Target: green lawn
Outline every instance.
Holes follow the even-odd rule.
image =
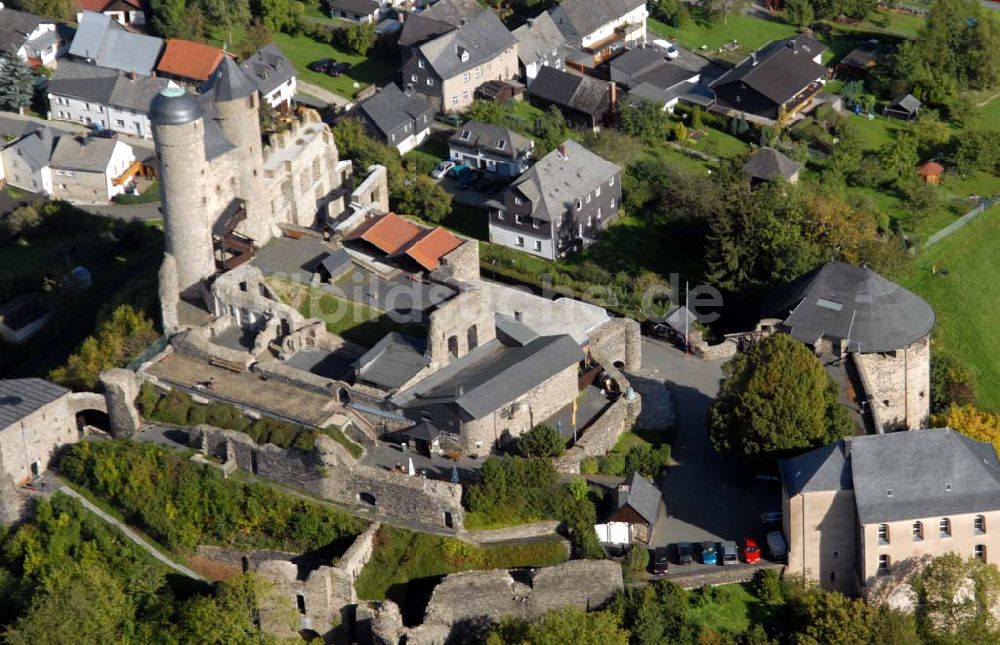
[[[980,113],[980,118],[981,124],[985,127],[993,129],[1000,129],[1000,96],[996,97],[981,108]]]
[[[701,151],[716,157],[729,158],[739,155],[748,150],[749,146],[743,141],[725,132],[709,127],[703,128],[704,134],[700,140],[689,139],[684,143],[693,149]]]
[[[356,588],[359,598],[370,600],[392,599],[403,607],[413,606],[421,612],[438,577],[454,572],[476,569],[490,569],[554,565],[568,560],[562,540],[555,540],[503,546],[480,547],[454,539],[425,533],[418,533],[383,525],[376,536],[371,559],[357,578]]]
[[[693,51],[705,49],[702,53],[714,53],[726,43],[736,40],[740,47],[736,54],[746,54],[773,40],[781,39],[794,35],[797,31],[795,27],[786,23],[766,20],[742,14],[730,15],[725,23],[713,24],[697,19],[698,10],[692,6],[691,10],[694,18],[688,25],[678,29],[653,19],[648,20],[649,29],[654,33],[668,38]]]
[[[706,626],[721,632],[741,633],[749,627],[752,619],[764,609],[760,600],[755,597],[741,584],[729,584],[697,591],[693,595],[688,617],[695,624]]]
[[[858,130],[860,134],[860,139],[865,149],[873,150],[878,149],[893,139],[897,133],[908,130],[909,126],[905,122],[880,116],[876,116],[870,120],[864,117],[848,113],[848,117]]]
[[[276,33],[273,38],[274,42],[295,65],[299,78],[351,99],[362,89],[368,85],[392,79],[399,65],[390,59],[360,56],[311,39],[304,35],[292,36],[282,33]],[[335,78],[308,70],[307,64],[325,58],[332,58],[340,62],[349,62],[353,66],[347,73]]]
[[[996,303],[1000,303],[1000,208],[995,207],[969,225],[919,255],[910,274],[903,280],[903,284],[928,300],[936,311],[938,323],[933,336],[935,343],[955,354],[976,373],[979,401],[982,406],[1000,412],[1000,338],[996,333]],[[931,268],[947,271],[947,275],[931,274]]]
[[[827,20],[822,22],[843,33],[869,36],[888,35],[911,39],[915,39],[919,30],[926,23],[926,19],[920,16],[904,14],[889,11],[879,10],[871,17],[857,24],[843,24]]]

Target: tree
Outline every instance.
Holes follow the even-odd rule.
[[[675,138],[679,141],[683,141],[687,139],[688,135],[688,131],[686,127],[682,122],[678,122],[673,129]]]
[[[953,405],[944,413],[935,417],[935,425],[949,427],[973,439],[993,444],[996,450],[1000,451],[1000,414],[986,410],[982,410],[972,405]]]
[[[974,403],[976,399],[974,375],[970,369],[951,354],[936,347],[931,357],[931,412],[936,415],[944,412],[953,405],[962,406]]]
[[[836,643],[840,645],[866,645],[871,642],[871,625],[874,612],[862,600],[851,598],[839,593],[825,591],[814,585],[808,585],[793,594],[785,610],[787,625],[795,636],[793,642],[807,644]]]
[[[22,113],[25,108],[30,105],[34,91],[34,80],[32,72],[29,66],[15,54],[4,54],[0,59],[0,108]]]
[[[537,119],[533,131],[538,138],[536,155],[539,159],[567,140],[569,133],[569,127],[561,111],[554,105]]]
[[[440,223],[451,211],[452,196],[429,177],[422,175],[417,176],[411,175],[402,182],[402,187],[394,194],[395,209],[403,213],[412,214],[432,223]]]
[[[644,575],[649,564],[649,553],[645,546],[638,544],[634,544],[629,547],[622,565],[623,575],[627,581],[634,581],[639,579]]]
[[[273,32],[281,32],[290,33],[300,29],[304,19],[304,4],[297,0],[258,0],[259,4],[254,14],[262,18],[264,24]]]
[[[150,6],[153,14],[152,25],[157,34],[165,38],[177,38],[198,41],[204,40],[207,27],[206,19],[200,4],[196,4],[194,0],[151,0]]]
[[[784,4],[787,20],[796,27],[803,28],[807,27],[812,24],[815,18],[812,3],[808,0],[785,0]]]
[[[747,4],[747,0],[699,0],[698,4],[709,16],[714,21],[720,21],[724,24],[727,24],[729,14],[736,12]]]
[[[879,153],[881,159],[888,175],[895,182],[912,178],[919,160],[917,152],[917,139],[910,133],[901,133],[883,146]]]
[[[995,565],[989,565],[979,559],[971,558],[966,560],[956,553],[947,553],[933,559],[912,581],[912,586],[917,595],[917,621],[921,631],[930,642],[977,643],[997,642],[1000,637],[1000,630],[994,613],[997,609],[1000,598],[1000,572]]]
[[[375,44],[376,37],[375,30],[375,26],[373,22],[363,23],[363,24],[347,26],[344,30],[344,43],[348,50],[358,55],[366,56]]]
[[[72,0],[17,0],[15,6],[24,11],[38,15],[62,21],[70,22],[74,22],[76,18],[77,4]]]
[[[622,629],[618,618],[610,612],[594,612],[588,613],[578,607],[571,607],[547,612],[542,620],[530,626],[527,631],[527,641],[535,645],[563,645],[567,643],[582,645],[628,645],[628,633]]]
[[[517,438],[517,450],[523,456],[529,458],[551,458],[561,455],[565,450],[566,442],[556,428],[546,424],[539,424]]]
[[[38,226],[41,221],[41,216],[33,205],[28,204],[16,207],[4,220],[0,221],[0,225],[6,234],[12,237],[16,237],[28,232]]]
[[[256,18],[247,27],[245,38],[240,42],[238,52],[240,57],[245,59],[264,46],[272,42],[273,35],[270,29],[262,22]]]
[[[229,35],[234,29],[245,27],[250,24],[251,20],[250,6],[248,0],[200,0],[201,6],[206,19],[215,27],[222,31],[227,37],[227,42],[231,41]]]
[[[845,83],[841,89],[841,95],[843,100],[849,108],[859,104],[860,99],[864,92],[864,86],[862,82],[856,80]]]
[[[767,461],[792,452],[826,445],[848,435],[852,425],[840,403],[837,385],[806,346],[785,334],[777,333],[760,341],[725,364],[719,395],[709,410],[710,439],[717,450],[736,454],[750,461]]]
[[[666,140],[672,125],[668,115],[664,112],[659,104],[649,99],[641,98],[637,100],[628,100],[620,103],[618,119],[621,130],[649,145],[656,145]]]

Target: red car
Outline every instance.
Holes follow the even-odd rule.
[[[755,564],[759,562],[761,557],[759,548],[755,540],[750,537],[746,537],[742,546],[744,561],[749,564]]]

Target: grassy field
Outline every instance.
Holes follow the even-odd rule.
[[[763,607],[761,601],[754,596],[742,584],[728,584],[694,592],[688,618],[697,624],[703,625],[719,631],[731,633],[739,633],[745,631],[750,625],[752,618],[756,619]]]
[[[311,39],[304,35],[294,36],[277,32],[272,39],[292,62],[298,73],[299,78],[351,99],[366,86],[391,79],[399,66],[393,61],[381,58],[360,56]],[[347,73],[335,78],[308,70],[307,64],[325,58],[332,58],[340,62],[347,62],[353,66]]]
[[[1000,302],[1000,218],[1000,207],[995,207],[972,223],[919,255],[911,272],[902,283],[929,301],[936,311],[938,322],[934,334],[935,343],[952,352],[976,373],[980,405],[1000,412],[1000,339],[996,336],[995,304]],[[947,271],[946,275],[932,274],[931,268]]]
[[[794,35],[797,31],[795,27],[786,23],[765,20],[747,15],[739,14],[728,16],[726,24],[714,24],[698,18],[697,8],[692,7],[693,20],[686,26],[679,28],[672,27],[654,19],[648,19],[649,29],[656,34],[664,36],[693,51],[700,50],[703,46],[708,53],[714,52],[727,43],[737,41],[743,53],[747,53],[773,40],[785,38]]]
[[[371,559],[357,578],[356,587],[359,598],[370,600],[392,599],[403,608],[405,620],[408,610],[418,621],[439,577],[454,572],[476,569],[490,569],[554,565],[568,560],[562,540],[556,540],[503,546],[481,547],[457,540],[436,535],[413,532],[384,525],[377,534]]]
[[[856,24],[847,24],[830,21],[821,21],[844,33],[855,33],[861,35],[888,35],[911,39],[915,39],[919,30],[925,25],[926,19],[920,16],[904,14],[889,11],[879,10],[872,17]]]

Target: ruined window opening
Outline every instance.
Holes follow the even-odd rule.
[[[471,325],[467,331],[467,340],[468,350],[471,351],[475,349],[478,345],[478,333],[476,325]]]
[[[296,596],[296,600],[298,611],[301,615],[306,615],[306,607],[304,594],[298,593]]]
[[[456,335],[451,335],[453,336],[448,337],[447,341],[448,353],[455,357],[458,357],[459,348],[458,347],[458,339]]]

